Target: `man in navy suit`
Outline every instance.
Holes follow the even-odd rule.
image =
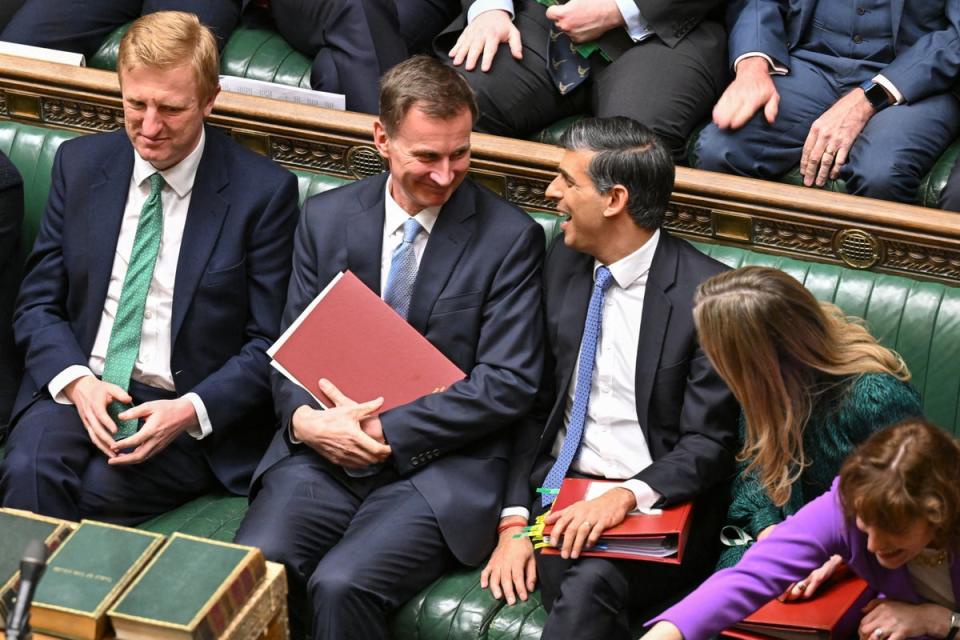
[[[549,613],[542,638],[616,640],[632,638],[629,617],[683,593],[711,571],[718,551],[720,525],[727,509],[726,480],[732,475],[738,409],[733,397],[698,345],[692,309],[698,283],[726,268],[661,228],[674,180],[674,165],[663,142],[646,127],[626,118],[583,119],[567,129],[561,142],[566,151],[546,194],[567,217],[562,234],[549,249],[544,266],[547,360],[540,396],[517,440],[496,549],[481,576],[481,585],[512,604],[533,589],[539,576],[543,604]],[[582,549],[595,543],[603,531],[620,523],[633,509],[668,506],[695,500],[694,517],[681,565],[580,556]],[[551,512],[545,520],[554,525],[551,541],[561,548],[561,557],[536,554],[529,538],[518,536],[529,515],[544,513],[552,499],[533,491],[539,487],[559,488],[565,476],[618,481],[611,491]]]
[[[252,505],[236,541],[262,548],[269,559],[284,562],[288,571],[295,636],[312,626],[313,638],[388,638],[387,614],[442,574],[452,561],[477,566],[493,547],[495,523],[503,495],[513,423],[531,406],[541,372],[540,264],[544,248],[543,230],[522,211],[465,178],[469,165],[471,129],[478,111],[468,84],[450,67],[433,58],[417,56],[395,67],[382,79],[380,120],[374,124],[374,141],[390,171],[314,197],[307,201],[295,239],[294,268],[282,325],[288,326],[340,270],[351,270],[468,376],[449,388],[379,414],[377,399],[343,397],[331,383],[321,387],[337,406],[323,411],[305,390],[276,374],[273,395],[282,424],[254,478]]]
[[[204,125],[218,91],[218,56],[214,36],[192,14],[162,11],[137,20],[123,39],[118,60],[126,130],[65,141],[57,153],[47,209],[28,266],[14,320],[15,337],[25,357],[25,373],[15,405],[10,440],[0,472],[3,505],[75,520],[88,516],[123,523],[136,523],[218,488],[244,495],[255,465],[273,433],[266,348],[277,337],[297,215],[297,188],[294,176]],[[139,431],[117,440],[118,423]]]
[[[805,186],[823,186],[827,179],[843,178],[850,193],[911,203],[916,201],[919,182],[947,146],[960,132],[960,100],[950,91],[960,73],[960,14],[955,0],[860,0],[851,4],[821,0],[737,0],[730,3],[730,61],[736,76],[713,110],[713,121],[698,138],[697,167],[762,178],[777,178],[799,164]]]
[[[17,169],[7,156],[0,152],[0,442],[3,442],[20,377],[20,363],[14,344],[12,329],[12,313],[22,273],[23,256],[21,246],[21,230],[24,214],[24,204],[23,181]]]

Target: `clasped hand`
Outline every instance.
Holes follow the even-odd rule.
[[[380,420],[374,415],[384,403],[381,397],[359,404],[346,396],[328,380],[322,379],[318,382],[322,392],[334,403],[335,407],[324,410],[316,410],[306,406],[299,407],[292,416],[293,436],[313,449],[330,462],[347,468],[354,469],[382,462],[390,456],[392,451],[385,441]]]
[[[632,492],[622,487],[616,487],[593,499],[579,501],[562,510],[549,513],[545,520],[546,525],[553,525],[550,537],[550,545],[560,548],[563,559],[578,558],[583,550],[595,545],[604,531],[621,523],[630,511],[637,507],[636,498]]]
[[[147,402],[121,412],[118,417],[122,420],[144,419],[144,423],[136,434],[119,441],[112,439],[118,427],[107,411],[109,404],[114,401],[126,404],[132,403],[132,397],[120,387],[88,375],[71,382],[64,390],[67,397],[75,406],[91,441],[108,459],[110,465],[126,465],[140,463],[164,449],[186,429],[199,429],[199,423],[194,406],[188,399],[181,398]]]

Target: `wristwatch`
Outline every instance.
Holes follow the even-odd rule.
[[[945,640],[954,640],[960,630],[960,613],[951,611],[949,624],[950,626],[947,636],[945,636]]]
[[[886,90],[880,85],[870,80],[868,80],[860,85],[870,103],[877,113],[890,105],[890,99]]]

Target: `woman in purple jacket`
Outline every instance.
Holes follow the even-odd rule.
[[[913,637],[954,638],[960,626],[957,601],[960,594],[960,483],[956,478],[960,463],[960,444],[945,432],[921,419],[910,419],[872,436],[849,457],[830,490],[778,526],[771,535],[753,546],[738,564],[715,574],[688,597],[653,620],[654,625],[642,640],[699,640],[708,638],[738,622],[835,554],[884,597],[868,604],[859,628],[860,640],[900,640]]]

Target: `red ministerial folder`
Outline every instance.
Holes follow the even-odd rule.
[[[862,609],[874,595],[864,580],[851,573],[842,578],[833,580],[824,585],[814,598],[807,600],[784,602],[774,599],[736,625],[723,632],[722,636],[744,640],[768,640],[774,638],[786,640],[798,639],[809,640],[841,640],[854,637],[862,614]]]
[[[595,547],[584,551],[580,555],[680,564],[689,532],[693,503],[689,502],[667,508],[647,510],[643,512],[632,511],[622,523],[605,531]],[[623,482],[572,478],[565,478],[551,510],[559,511],[578,501],[593,498],[612,488],[620,486]],[[559,548],[543,546],[541,552],[548,555],[559,555]],[[544,528],[543,537],[548,538],[552,530],[552,525]],[[649,547],[655,548],[650,552],[646,552]]]
[[[360,403],[383,396],[382,412],[429,394],[445,390],[450,385],[466,377],[464,373],[353,274],[348,271],[337,274],[266,353],[272,358],[271,364],[284,375],[305,389],[325,408],[334,404],[319,389],[318,379],[326,378],[348,397]]]

